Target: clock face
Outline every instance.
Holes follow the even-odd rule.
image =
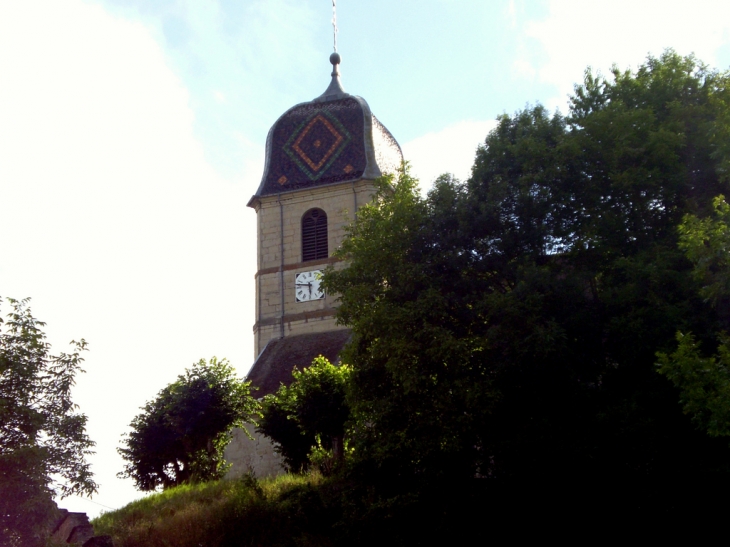
[[[325,296],[324,292],[320,287],[321,271],[317,270],[295,274],[295,293],[297,302],[304,302],[321,299]]]

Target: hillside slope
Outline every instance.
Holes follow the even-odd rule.
[[[144,547],[170,546],[183,547],[243,545],[329,545],[333,529],[328,525],[338,519],[323,503],[321,479],[318,475],[303,476],[286,475],[279,478],[257,481],[245,476],[243,480],[214,482],[180,486],[136,501],[119,510],[103,514],[92,522],[96,533],[112,535],[115,547]]]

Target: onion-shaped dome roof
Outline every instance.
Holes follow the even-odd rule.
[[[395,173],[403,161],[402,151],[396,140],[371,112],[367,103],[363,98],[346,93],[340,83],[338,66],[340,62],[340,55],[334,52],[330,58],[333,68],[331,83],[325,92],[314,100],[296,105],[283,114],[275,123],[269,132],[266,144],[266,159],[263,177],[255,196],[271,195],[301,189],[363,179],[374,179],[386,173]]]

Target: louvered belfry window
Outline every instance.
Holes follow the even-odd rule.
[[[309,261],[328,257],[327,224],[327,215],[323,210],[314,208],[306,212],[302,218],[302,261]]]

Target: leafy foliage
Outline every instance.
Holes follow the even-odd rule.
[[[230,431],[235,426],[240,426],[257,413],[258,405],[251,396],[249,383],[237,379],[233,369],[225,359],[219,360],[214,357],[208,361],[200,360],[161,391],[153,401],[147,403],[130,424],[132,431],[124,438],[124,447],[117,449],[127,463],[119,476],[133,479],[137,488],[144,491],[167,488],[185,483],[221,478],[226,469],[223,452],[230,439]]]
[[[718,305],[730,295],[730,206],[725,200],[724,196],[720,195],[713,200],[713,215],[702,218],[692,215],[687,215],[679,227],[680,237],[679,246],[686,254],[688,259],[694,264],[693,275],[703,285],[699,293],[713,305]]]
[[[687,213],[702,217],[710,211],[712,197],[727,190],[723,151],[714,137],[725,122],[729,75],[712,72],[694,59],[668,51],[659,58],[650,57],[635,74],[614,69],[610,80],[588,74],[571,99],[570,116],[550,115],[539,105],[510,116],[504,115],[478,151],[470,180],[463,183],[443,175],[424,199],[420,197],[406,168],[396,180],[382,180],[374,203],[361,209],[339,253],[349,267],[325,272],[325,290],[342,295],[337,319],[352,329],[355,337],[343,358],[353,366],[352,406],[358,435],[356,453],[379,468],[389,467],[409,476],[571,476],[669,472],[681,464],[686,469],[711,469],[727,458],[727,448],[698,433],[682,413],[673,387],[656,373],[655,353],[673,348],[676,329],[696,331],[702,341],[713,339],[721,318],[703,299],[692,265],[678,245],[678,226]]]
[[[712,436],[730,436],[730,340],[725,332],[718,334],[717,355],[703,358],[703,351],[693,335],[679,332],[677,336],[678,348],[670,354],[658,352],[658,371],[669,379],[680,391],[680,401],[686,414],[691,415],[694,422]],[[698,292],[718,312],[719,325],[724,332],[730,324],[728,314],[730,291],[730,207],[721,194],[713,200],[713,215],[702,218],[695,215],[686,215],[679,229],[680,236],[679,245],[693,264],[693,276],[702,285]]]
[[[346,393],[351,370],[347,365],[334,365],[322,356],[318,356],[309,367],[301,371],[295,368],[293,372],[294,380],[290,386],[281,385],[276,393],[265,397],[263,407],[263,416],[259,424],[258,430],[271,438],[277,445],[277,450],[284,458],[288,468],[297,471],[305,469],[309,466],[309,457],[314,447],[328,451],[333,451],[335,460],[341,460],[344,456],[344,446],[345,428],[351,412],[346,402]]]
[[[381,180],[375,204],[359,209],[357,223],[339,253],[350,262],[346,269],[325,273],[326,290],[342,294],[338,318],[353,329],[355,338],[342,359],[353,364],[353,385],[349,399],[357,426],[356,451],[370,455],[378,462],[397,461],[413,469],[456,467],[474,445],[473,426],[489,413],[494,403],[489,377],[480,366],[480,354],[484,349],[483,340],[472,326],[479,318],[469,299],[481,290],[481,283],[468,281],[468,259],[456,246],[459,232],[458,220],[441,217],[436,210],[447,209],[460,198],[461,190],[445,178],[437,184],[444,190],[425,201],[418,196],[415,180],[404,170],[393,188],[391,179]]]
[[[259,421],[257,431],[266,435],[274,441],[275,450],[283,457],[285,465],[290,471],[297,472],[307,469],[309,465],[309,452],[316,443],[316,437],[312,434],[305,434],[293,417],[296,401],[294,395],[287,386],[282,384],[275,394],[266,395],[262,403],[262,417]]]
[[[707,358],[703,358],[697,343],[691,335],[685,335],[677,334],[678,348],[671,354],[659,353],[659,372],[667,376],[681,392],[680,401],[686,414],[690,414],[695,422],[713,436],[730,436],[730,340],[725,336],[721,338],[717,356]]]
[[[85,434],[86,416],[79,414],[71,399],[71,391],[83,360],[80,353],[87,349],[86,341],[72,342],[73,353],[53,355],[43,330],[45,323],[33,317],[27,300],[8,299],[11,309],[5,320],[0,317],[0,493],[0,543],[4,545],[30,545],[43,544],[46,528],[56,515],[56,508],[52,498],[55,494],[63,497],[74,494],[92,495],[98,489],[86,460],[94,443]]]

